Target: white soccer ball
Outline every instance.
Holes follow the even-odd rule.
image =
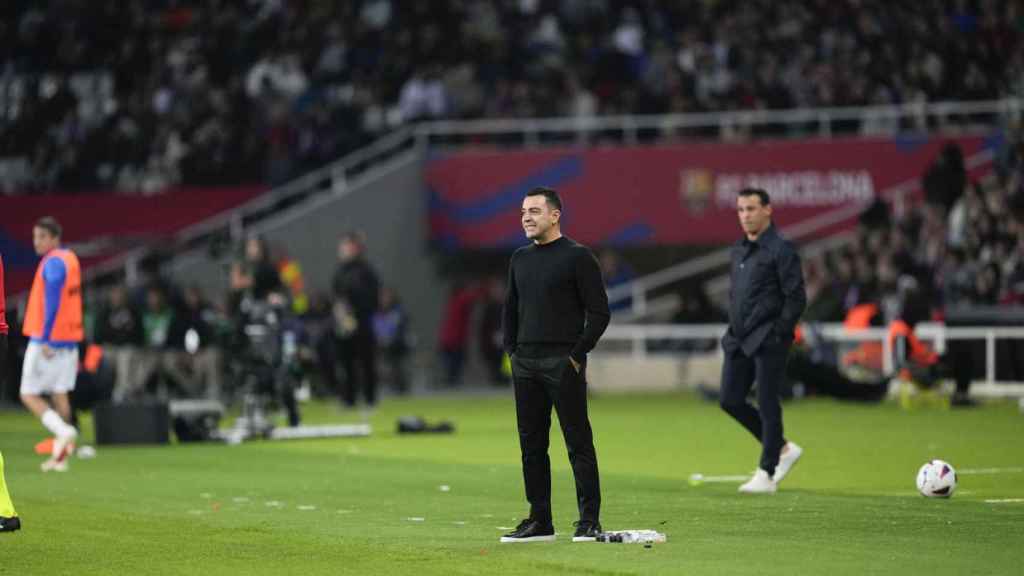
[[[956,489],[957,482],[955,469],[947,462],[935,459],[925,463],[920,469],[917,475],[917,488],[923,496],[935,498],[949,498]]]

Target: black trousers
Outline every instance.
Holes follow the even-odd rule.
[[[361,384],[364,397],[368,406],[376,405],[378,380],[377,376],[376,343],[372,330],[359,329],[350,338],[338,340],[338,355],[344,371],[344,379],[340,391],[343,402],[350,407],[355,405],[358,384]]]
[[[763,445],[759,467],[773,476],[782,447],[786,444],[783,434],[782,410],[780,400],[780,389],[785,375],[788,346],[765,344],[751,358],[739,350],[732,352],[726,351],[723,370],[720,403],[722,408],[748,430]],[[756,380],[757,384],[757,408],[747,402],[747,396]]]
[[[530,515],[535,520],[551,522],[551,473],[548,453],[552,406],[557,412],[575,480],[580,521],[598,522],[600,509],[600,490],[597,460],[592,431],[587,412],[585,364],[577,374],[567,356],[543,358],[520,358],[518,354],[512,357],[512,367],[517,415],[526,497],[531,506]]]

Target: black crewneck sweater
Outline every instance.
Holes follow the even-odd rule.
[[[508,285],[504,313],[504,347],[511,354],[517,352],[524,356],[537,356],[567,353],[578,362],[583,362],[587,353],[594,348],[609,323],[610,314],[606,292],[597,260],[588,248],[563,236],[547,244],[530,244],[517,250],[510,260]]]

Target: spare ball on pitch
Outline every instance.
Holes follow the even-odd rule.
[[[949,498],[955,490],[957,483],[955,469],[948,463],[941,460],[931,460],[921,467],[917,475],[917,488],[923,496],[937,498]]]

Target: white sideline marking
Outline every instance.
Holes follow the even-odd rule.
[[[441,485],[440,484],[439,489],[441,492],[449,492],[451,489],[452,488],[448,485]]]
[[[244,503],[249,502],[249,498],[247,497],[235,497],[231,500],[236,503]]]
[[[458,525],[465,525],[468,523],[465,521],[454,521],[453,524]]]
[[[1024,503],[1024,498],[1011,498],[1007,499],[987,499],[983,501],[986,503],[996,504],[1009,503]]]
[[[496,529],[501,531],[505,531],[514,529],[514,527],[508,526],[500,526],[496,527]]]
[[[408,517],[407,520],[413,522],[424,522],[426,518],[420,517]]]
[[[268,501],[264,504],[268,507],[279,507],[283,506],[283,503],[279,501]]]
[[[336,512],[339,514],[348,514],[353,512],[353,510],[341,509],[340,509]]]
[[[690,481],[694,483],[724,483],[743,482],[750,479],[750,475],[714,475],[708,476],[698,473],[694,473],[689,478]]]
[[[298,508],[296,509],[304,511],[309,511],[316,510],[316,506],[312,505],[300,505],[296,507]]]
[[[1024,472],[1024,467],[1004,467],[1002,468],[983,468],[967,469],[957,470],[958,474],[965,475],[980,475],[999,474],[1020,473]]]

